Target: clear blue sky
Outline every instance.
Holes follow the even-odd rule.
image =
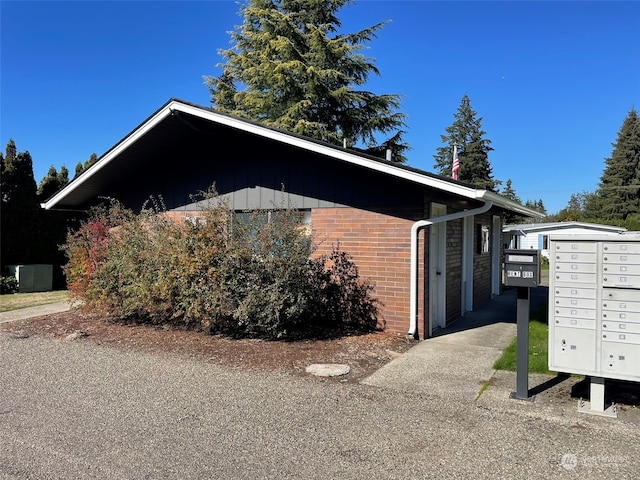
[[[572,193],[595,190],[623,121],[632,107],[640,110],[640,2],[632,1],[386,1],[360,0],[338,12],[346,31],[355,32],[381,21],[391,20],[368,45],[367,54],[374,58],[382,76],[372,77],[366,87],[378,94],[393,93],[404,95],[400,111],[408,115],[409,165],[432,173],[436,149],[466,93],[494,149],[489,156],[495,180],[510,180],[522,201],[541,199],[551,214],[565,207]],[[76,162],[87,160],[92,153],[103,154],[173,96],[208,107],[211,100],[202,76],[220,74],[218,49],[230,47],[229,31],[242,22],[235,1],[1,1],[0,142],[2,151],[11,137],[19,150],[31,152],[36,183],[44,177],[49,167],[66,165],[72,177]]]

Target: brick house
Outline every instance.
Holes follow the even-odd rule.
[[[102,156],[95,164],[41,205],[46,209],[86,209],[106,196],[117,199],[130,209],[139,209],[150,196],[162,196],[167,208],[177,216],[199,210],[190,196],[215,184],[216,192],[228,199],[234,210],[271,209],[283,205],[302,210],[320,244],[319,253],[330,250],[336,243],[355,260],[362,277],[370,279],[375,286],[375,294],[381,303],[380,320],[387,331],[425,338],[501,292],[501,235],[503,211],[539,218],[539,213],[492,192],[477,189],[467,184],[410,167],[272,128],[172,98]]]

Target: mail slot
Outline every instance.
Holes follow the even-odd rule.
[[[540,279],[540,250],[526,250],[520,249],[518,250],[505,250],[504,275],[504,282],[506,286],[525,287],[538,287]]]

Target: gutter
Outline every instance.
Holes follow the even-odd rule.
[[[475,209],[467,210],[424,220],[419,220],[412,225],[411,232],[411,250],[410,285],[410,325],[408,335],[415,338],[417,331],[418,291],[418,233],[421,228],[435,224],[449,221],[484,213],[491,209],[493,205],[493,201],[485,201],[484,205]]]

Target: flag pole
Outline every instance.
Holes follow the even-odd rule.
[[[452,169],[451,178],[456,180],[460,179],[458,174],[460,167],[458,156],[457,148],[457,144],[454,144],[453,154]]]

